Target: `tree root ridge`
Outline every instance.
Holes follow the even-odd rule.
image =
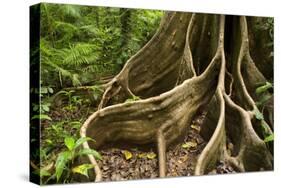
[[[207,107],[208,112],[201,128],[201,134],[208,143],[198,158],[195,170],[195,175],[205,174],[213,169],[218,161],[224,161],[232,166],[238,171],[272,170],[273,166],[273,157],[262,138],[257,133],[260,121],[256,120],[254,113],[258,109],[255,103],[254,85],[258,82],[265,79],[256,67],[249,53],[249,44],[246,18],[242,16],[228,19],[221,15],[208,15],[180,13],[176,12],[165,15],[158,31],[148,44],[129,60],[119,74],[109,82],[101,100],[98,110],[87,119],[80,130],[81,137],[92,137],[96,142],[85,142],[82,147],[97,149],[108,142],[123,141],[138,144],[144,144],[153,143],[157,146],[159,163],[159,177],[166,177],[166,149],[189,127],[194,116],[202,107]],[[101,171],[93,155],[88,155],[89,160],[95,167],[95,181],[101,181]],[[233,33],[225,40],[225,30],[226,20],[231,20],[233,25]],[[225,41],[233,41],[234,37],[240,40],[225,54]],[[129,96],[140,96],[141,100],[130,102],[123,102]],[[204,58],[199,57],[202,51],[206,51]],[[245,71],[245,66],[251,72],[254,76],[248,75],[250,73]],[[204,44],[208,45],[209,49],[204,49]],[[112,102],[112,99],[117,97],[116,101]],[[267,129],[272,132],[268,125]]]

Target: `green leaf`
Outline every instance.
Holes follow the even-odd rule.
[[[46,141],[46,143],[50,144],[48,145],[53,145],[53,141],[49,139],[44,140]]]
[[[64,140],[64,142],[67,147],[71,152],[75,146],[75,139],[72,137],[66,137]]]
[[[48,92],[52,94],[54,92],[52,88],[48,87]]]
[[[79,156],[84,155],[93,155],[96,159],[101,160],[102,158],[102,157],[96,150],[90,149],[81,149],[78,153],[77,155]]]
[[[78,129],[80,128],[82,124],[80,123],[82,122],[76,121],[72,121],[74,122],[70,122],[71,127]]]
[[[94,165],[90,164],[84,164],[77,166],[73,168],[72,167],[72,172],[74,173],[78,173],[86,176],[87,178],[88,176],[88,170],[94,168]]]
[[[272,134],[268,136],[264,139],[264,142],[270,142],[274,140],[274,134]]]
[[[95,141],[91,138],[87,137],[81,137],[83,138],[79,138],[76,142],[74,148],[77,148],[78,147],[85,142],[90,140],[93,141]]]
[[[47,115],[45,114],[41,114],[39,115],[35,115],[32,117],[32,121],[34,119],[47,120],[51,120],[49,121],[53,120]]]
[[[263,85],[257,88],[256,90],[256,94],[260,94],[263,93],[269,89],[274,87],[273,86],[271,83],[267,82],[266,81],[265,85]]]
[[[55,172],[56,176],[58,182],[65,168],[66,164],[71,158],[71,153],[68,151],[60,153],[56,161],[56,162],[55,166],[56,170]]]
[[[49,112],[49,107],[46,105],[42,105],[42,109],[46,112]]]
[[[254,112],[256,119],[261,120],[265,119],[264,118],[262,113],[256,108],[255,107]]]

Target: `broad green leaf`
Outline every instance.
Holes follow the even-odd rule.
[[[265,119],[264,118],[262,113],[256,108],[255,107],[254,112],[256,119],[261,120]]]
[[[153,152],[151,152],[147,154],[147,158],[150,159],[154,159],[156,156],[157,155]]]
[[[56,161],[55,168],[56,168],[55,172],[57,180],[58,182],[64,170],[67,162],[71,159],[71,153],[68,151],[67,151],[65,152],[60,153]]]
[[[197,145],[197,143],[195,142],[184,142],[186,143],[182,144],[182,148],[187,148],[196,147]]]
[[[70,151],[72,151],[75,145],[75,139],[72,137],[66,137],[64,140],[64,142],[67,147]]]
[[[90,149],[81,149],[77,154],[78,156],[83,155],[93,155],[96,159],[101,160],[102,158],[102,157],[96,150]]]
[[[91,138],[87,137],[81,137],[83,138],[79,138],[75,143],[74,149],[75,148],[77,148],[78,147],[85,142],[90,140],[93,141],[95,141]]]
[[[93,168],[94,166],[91,164],[84,164],[77,166],[73,168],[72,167],[72,172],[74,173],[78,173],[86,176],[87,178],[88,176],[88,170]]]
[[[269,89],[273,87],[273,85],[271,83],[267,82],[266,81],[265,85],[261,86],[256,89],[256,94],[260,94],[263,93]]]
[[[49,107],[46,105],[42,105],[42,109],[46,112],[49,112]]]
[[[47,115],[45,114],[41,114],[39,115],[35,115],[32,117],[32,121],[34,119],[47,120],[51,120],[49,121],[53,120]]]
[[[124,150],[123,153],[125,157],[126,160],[128,160],[132,158],[132,153],[126,150]]]
[[[272,134],[268,136],[264,139],[264,142],[270,142],[274,140],[274,134]]]

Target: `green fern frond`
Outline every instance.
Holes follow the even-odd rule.
[[[63,60],[63,64],[79,66],[85,64],[90,64],[97,60],[98,58],[97,54],[96,56],[94,50],[94,46],[90,44],[78,43],[80,44],[72,45],[71,45],[69,49],[64,49],[62,54]]]
[[[55,24],[55,29],[57,30],[62,29],[66,32],[64,33],[71,32],[75,32],[79,30],[80,29],[76,26],[70,23],[60,21],[56,21],[54,22]]]

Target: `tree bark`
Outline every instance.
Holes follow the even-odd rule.
[[[159,167],[160,178],[165,176],[165,151],[173,143],[187,130],[196,113],[204,108],[208,111],[200,133],[208,142],[198,159],[195,171],[195,176],[207,173],[215,167],[218,161],[224,161],[230,164],[238,171],[273,170],[273,156],[263,139],[262,131],[266,128],[267,133],[273,133],[269,125],[262,119],[257,119],[256,114],[259,110],[255,103],[256,97],[255,90],[258,84],[267,80],[256,66],[250,54],[249,34],[247,20],[245,16],[230,16],[203,14],[193,14],[178,12],[168,12],[164,17],[156,34],[137,54],[130,58],[118,75],[109,82],[101,100],[98,110],[87,119],[80,131],[81,137],[92,137],[96,142],[84,143],[83,147],[97,149],[108,142],[113,142],[121,140],[137,144],[155,143],[158,147]],[[93,157],[89,154],[89,159],[95,166],[96,177],[95,181],[101,181],[101,172]],[[124,102],[129,96],[139,96],[141,100],[130,102]],[[230,143],[234,145],[234,150],[227,148]]]

